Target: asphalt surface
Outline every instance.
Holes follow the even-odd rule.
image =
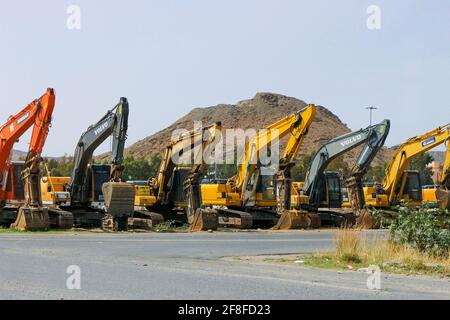
[[[369,290],[366,285],[367,275],[363,273],[333,271],[303,268],[296,265],[278,265],[234,260],[225,257],[313,252],[332,249],[334,245],[334,235],[332,231],[292,232],[205,233],[185,234],[57,234],[0,234],[0,299],[450,299],[450,281],[445,279],[383,275],[381,280],[382,290]],[[79,265],[81,272],[81,290],[68,290],[66,283],[69,276],[66,272],[70,265]]]

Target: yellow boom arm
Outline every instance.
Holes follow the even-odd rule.
[[[290,162],[297,154],[301,146],[307,131],[316,113],[316,109],[315,105],[309,105],[301,111],[284,118],[270,125],[264,129],[260,130],[250,140],[245,146],[244,160],[238,165],[238,174],[231,179],[234,184],[236,190],[242,192],[246,189],[247,185],[257,166],[257,163],[262,153],[272,146],[272,143],[278,139],[278,141],[290,134],[283,158],[280,160]]]
[[[189,162],[193,164],[194,168],[199,172],[203,168],[204,162],[203,156],[204,152],[212,142],[217,141],[217,136],[221,129],[221,124],[219,122],[199,129],[195,129],[180,135],[167,146],[165,152],[164,157],[161,162],[156,180],[150,183],[156,195],[156,202],[161,203],[166,201],[167,189],[168,182],[177,166],[183,163],[176,163],[176,158],[178,158],[181,162],[185,160],[186,153],[190,157]]]
[[[447,126],[440,127],[422,135],[411,138],[399,147],[390,165],[387,170],[383,184],[383,189],[389,198],[389,203],[394,203],[397,199],[400,196],[404,193],[407,177],[404,173],[413,158],[418,156],[443,143],[450,139],[450,124],[446,125]],[[398,194],[396,191],[396,187],[400,181],[401,183]]]

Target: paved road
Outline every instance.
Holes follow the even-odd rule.
[[[446,280],[397,276],[382,276],[383,291],[371,291],[366,288],[366,275],[355,272],[339,272],[303,268],[293,265],[282,265],[260,264],[221,258],[232,256],[311,252],[333,248],[334,234],[330,231],[299,232],[284,233],[257,232],[241,233],[151,234],[88,234],[68,235],[6,234],[0,235],[0,299],[417,299],[450,299],[450,282]],[[69,265],[78,265],[81,269],[81,290],[68,290],[66,286],[67,275],[66,270]]]

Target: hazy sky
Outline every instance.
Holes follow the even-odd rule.
[[[0,2],[0,36],[2,43],[0,54],[0,123],[42,94],[48,86],[56,88],[57,100],[53,123],[44,154],[49,155],[72,154],[80,134],[92,123],[96,121],[123,96],[128,97],[130,104],[129,144],[162,129],[195,107],[203,107],[223,103],[232,103],[253,97],[256,92],[265,91],[283,94],[328,107],[354,130],[368,125],[367,106],[378,106],[374,120],[391,119],[392,126],[387,145],[399,144],[407,138],[450,122],[450,1],[425,1],[404,0],[376,1],[354,0],[338,1],[238,0],[215,1],[208,0],[114,1],[62,0],[16,1]],[[368,6],[373,4],[381,7],[381,30],[369,30],[366,25]],[[81,30],[68,30],[66,8],[73,4],[81,7]],[[24,139],[17,147],[22,150],[28,148]],[[99,151],[106,151],[110,146],[106,142]]]

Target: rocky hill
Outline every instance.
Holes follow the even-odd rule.
[[[206,125],[217,121],[221,121],[224,128],[239,128],[244,129],[253,128],[260,129],[286,116],[302,109],[307,105],[304,101],[294,98],[276,94],[268,93],[258,93],[254,98],[233,104],[222,104],[215,106],[204,108],[195,108],[185,116],[175,122],[170,126],[155,134],[137,142],[125,150],[127,154],[138,158],[143,157],[149,159],[156,153],[161,153],[170,139],[173,131],[180,128],[192,130],[194,121],[201,121]],[[300,154],[310,154],[315,151],[325,142],[337,136],[347,133],[351,131],[340,119],[329,110],[322,106],[318,106],[318,113],[314,121],[306,139]],[[385,148],[375,159],[374,165],[379,165],[390,158],[394,152]],[[357,155],[357,150],[346,157],[346,161],[352,162]]]

